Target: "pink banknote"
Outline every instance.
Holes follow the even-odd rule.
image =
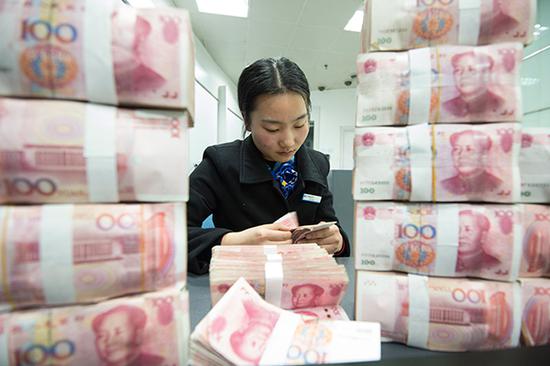
[[[85,100],[110,104],[154,107],[189,110],[192,117],[194,108],[194,49],[190,19],[186,9],[162,8],[135,9],[115,0],[99,0],[95,1],[71,0],[61,2],[50,0],[29,1],[1,0],[0,5],[0,20],[2,35],[0,42],[0,95],[40,97]]]
[[[356,320],[380,322],[383,340],[404,343],[412,346],[439,351],[465,351],[499,349],[517,346],[519,342],[521,321],[521,292],[518,284],[492,281],[440,278],[430,278],[423,276],[359,271],[357,275],[356,290]]]
[[[361,128],[356,129],[354,152],[355,160],[353,187],[354,200],[388,200],[445,202],[476,201],[505,203],[520,202],[520,173],[518,161],[521,137],[519,124],[498,124],[470,125],[419,125],[402,128],[395,127]]]
[[[512,41],[527,44],[532,42],[537,10],[537,0],[484,0],[467,2],[463,0],[415,0],[411,1],[395,0],[367,0],[365,7],[365,17],[362,30],[362,46],[364,51],[375,50],[401,50],[445,44],[489,44]]]
[[[315,319],[283,310],[263,300],[254,289],[244,278],[239,278],[235,283],[197,326],[191,336],[191,359],[193,365],[283,365],[318,364],[376,360],[380,359],[380,330],[378,324],[373,323]]]
[[[0,206],[0,237],[3,241],[0,270],[3,275],[0,290],[0,304],[15,308],[31,306],[93,302],[121,295],[155,290],[185,284],[187,257],[186,217],[184,204],[163,204],[121,205],[55,205],[33,206]]]
[[[521,43],[503,43],[493,45],[476,47],[468,46],[443,46],[396,53],[372,53],[360,54],[357,59],[358,91],[356,121],[356,126],[374,126],[418,124],[428,122],[459,123],[482,122],[505,122],[520,121],[522,117],[522,107],[520,77],[520,65],[523,53]]]
[[[64,101],[0,98],[0,203],[67,203],[71,202],[168,201],[188,201],[188,129],[189,116],[187,112],[176,113],[147,110],[118,109],[110,106]]]
[[[413,204],[382,202],[357,202],[355,213],[355,269],[365,270],[398,271],[448,277],[477,277],[489,279],[511,281],[520,277],[531,277],[550,276],[550,207],[539,205],[419,204]]]
[[[522,142],[520,156],[520,169],[522,180],[522,202],[550,203],[550,128],[536,128],[524,127],[522,131]]]
[[[15,312],[0,315],[0,360],[1,364],[7,366],[30,365],[128,365],[142,366],[188,365],[189,315],[189,299],[187,291],[170,290],[161,292],[155,292],[133,297],[125,297],[89,306],[60,307],[21,312]]]

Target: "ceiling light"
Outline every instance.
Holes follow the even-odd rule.
[[[230,16],[241,17],[245,18],[248,17],[248,0],[196,0],[196,2],[199,12],[213,14],[225,15]]]
[[[357,32],[361,32],[363,20],[364,13],[363,10],[357,10],[350,19],[346,25],[344,29],[344,30],[349,31]]]
[[[128,3],[131,6],[135,8],[153,8],[156,6],[155,5],[152,0],[125,0],[124,2]]]

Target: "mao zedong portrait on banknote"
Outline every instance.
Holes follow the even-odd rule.
[[[302,308],[313,307],[318,306],[317,300],[324,292],[323,288],[315,284],[308,283],[308,284],[299,285],[292,287],[292,303],[295,308]]]
[[[488,253],[486,248],[490,247],[490,243],[487,242],[488,235],[491,225],[489,220],[484,214],[470,210],[464,210],[460,212],[459,243],[457,258],[456,270],[458,273],[481,268],[488,268],[500,264],[500,260]]]
[[[450,99],[444,103],[444,107],[448,112],[457,117],[462,117],[479,115],[479,117],[488,112],[497,112],[504,102],[503,98],[489,89],[495,63],[494,59],[489,54],[471,51],[455,54],[451,59],[452,72],[455,83],[457,94],[454,98]],[[513,57],[510,62],[514,62]]]
[[[99,314],[95,317],[92,323],[92,327],[95,335],[95,345],[99,357],[105,366],[117,366],[121,365],[134,366],[159,366],[164,364],[164,358],[161,356],[142,352],[141,346],[144,342],[144,332],[147,319],[147,315],[141,308],[130,305],[120,305]]]
[[[251,300],[243,300],[242,304],[248,317],[248,321],[241,329],[231,333],[230,340],[231,347],[236,354],[243,359],[248,361],[256,366],[259,362],[265,350],[268,341],[279,318],[279,314],[268,310],[258,306]]]
[[[485,168],[487,164],[488,153],[492,147],[492,139],[485,132],[470,130],[465,130],[452,134],[450,137],[452,161],[457,174],[442,181],[443,188],[452,193],[458,195],[462,195],[470,193],[480,193],[493,191],[500,187],[502,180],[489,172]]]

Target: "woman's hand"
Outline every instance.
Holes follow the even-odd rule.
[[[307,234],[304,239],[300,240],[299,243],[316,243],[320,246],[327,250],[327,252],[331,254],[339,252],[343,246],[343,238],[337,225],[331,225],[330,227],[317,231]],[[325,223],[322,220],[321,223]]]
[[[221,245],[264,245],[266,244],[271,245],[292,244],[291,233],[289,228],[282,223],[274,223],[254,227],[238,232],[231,232],[224,235],[221,241]]]

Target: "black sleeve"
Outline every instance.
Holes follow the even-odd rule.
[[[320,169],[323,173],[324,181],[327,187],[323,195],[317,211],[316,222],[325,221],[325,222],[334,221],[338,221],[333,206],[333,196],[328,187],[327,177],[330,170],[330,163],[327,157],[323,154],[319,154],[322,158]],[[335,253],[335,256],[342,257],[349,257],[351,250],[350,243],[347,235],[338,222],[337,225],[343,238],[343,248],[339,252]]]
[[[220,244],[222,237],[231,230],[220,228],[203,229],[201,226],[204,220],[216,209],[217,199],[215,194],[216,188],[221,186],[221,180],[214,163],[215,155],[215,147],[208,147],[204,153],[202,162],[197,166],[190,176],[190,189],[187,213],[188,247],[188,271],[195,274],[203,274],[208,273],[212,247]]]

